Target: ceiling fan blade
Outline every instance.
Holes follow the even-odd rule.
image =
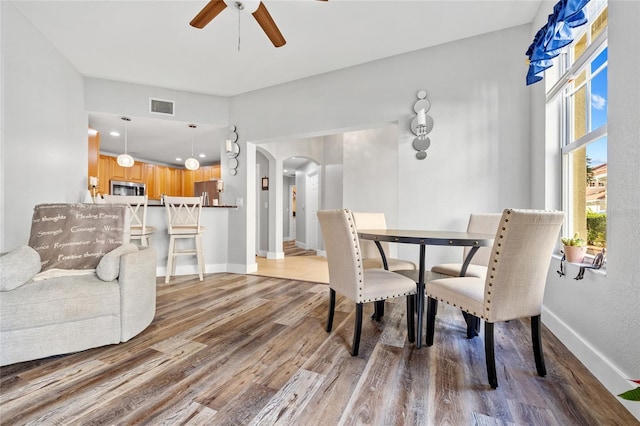
[[[287,43],[279,30],[264,4],[261,1],[256,11],[252,13],[252,14],[267,36],[271,41],[275,47],[280,47]]]
[[[211,0],[192,20],[190,23],[191,26],[202,29],[203,28],[220,13],[224,10],[227,6],[223,0]]]

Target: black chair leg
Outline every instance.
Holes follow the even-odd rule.
[[[438,300],[433,298],[428,297],[427,310],[426,333],[426,346],[433,346],[435,321],[437,310]]]
[[[480,320],[478,317],[466,312],[462,312],[467,326],[467,339],[471,339],[478,335],[480,324]]]
[[[385,300],[381,300],[379,301],[375,301],[374,304],[374,313],[372,316],[372,320],[373,318],[376,322],[380,322],[382,317],[384,316],[384,314]]]
[[[414,315],[415,307],[415,295],[407,295],[407,327],[408,339],[412,344],[415,340],[415,320]]]
[[[329,310],[328,314],[328,318],[327,322],[326,329],[327,332],[331,332],[332,328],[333,320],[334,316],[335,304],[336,294],[335,290],[334,290],[330,288]]]
[[[543,354],[542,347],[541,331],[540,326],[541,325],[540,321],[541,317],[538,315],[531,317],[531,327],[532,339],[536,368],[539,376],[543,377],[546,375],[546,371]]]
[[[363,304],[361,303],[356,304],[356,309],[355,326],[354,331],[353,342],[351,354],[353,356],[357,356],[358,354],[360,340],[362,323],[363,309]]]
[[[494,342],[494,323],[485,322],[485,352],[486,364],[488,376],[489,383],[494,390],[498,386],[495,363]]]

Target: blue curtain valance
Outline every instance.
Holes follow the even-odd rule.
[[[552,14],[548,16],[548,21],[536,34],[532,43],[527,50],[526,54],[529,58],[529,69],[526,78],[527,86],[543,79],[542,72],[553,65],[551,59],[559,55],[563,48],[573,41],[572,29],[587,23],[587,19],[583,9],[590,0],[560,0],[554,7]]]

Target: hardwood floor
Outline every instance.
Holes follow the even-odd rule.
[[[296,246],[295,241],[284,241],[283,246],[284,256],[314,256],[318,253],[314,250],[306,250],[302,248]]]
[[[369,319],[373,306],[366,306],[359,357],[349,356],[355,309],[350,301],[338,295],[333,333],[324,332],[329,289],[325,284],[248,275],[209,274],[202,283],[195,277],[178,277],[167,285],[159,280],[157,314],[149,328],[128,342],[58,357],[11,365],[0,369],[0,424],[5,425],[42,424],[101,425],[105,424],[302,425],[362,424],[381,425],[632,425],[638,423],[565,348],[544,326],[543,333],[547,378],[537,377],[534,365],[528,321],[513,321],[495,326],[495,333],[499,388],[492,391],[487,383],[482,336],[467,341],[462,316],[452,307],[440,304],[434,347],[417,349],[405,339],[406,322],[404,298],[388,304],[382,322],[376,323]]]

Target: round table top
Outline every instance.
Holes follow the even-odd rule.
[[[432,245],[473,246],[492,246],[495,236],[494,234],[486,234],[450,231],[418,230],[392,229],[362,229],[357,231],[359,238],[389,242],[417,244]]]

